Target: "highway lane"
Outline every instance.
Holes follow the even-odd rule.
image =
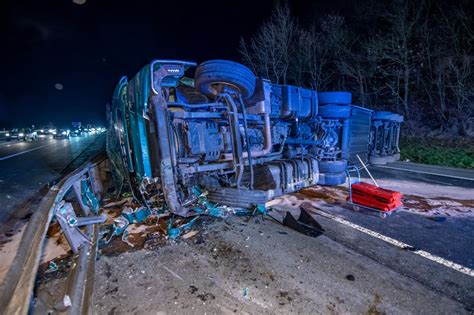
[[[352,310],[361,310],[372,302],[367,300],[375,292],[384,300],[379,306],[386,311],[398,312],[419,311],[434,312],[438,307],[435,301],[440,301],[446,309],[450,308],[458,313],[469,312],[474,308],[474,290],[471,277],[436,262],[414,254],[415,250],[420,249],[466,267],[474,268],[474,219],[467,217],[448,217],[444,222],[436,222],[420,215],[404,211],[384,219],[335,205],[320,209],[329,214],[412,246],[413,248],[399,248],[318,213],[316,217],[326,230],[323,236],[316,240],[288,231],[281,233],[282,227],[271,224],[255,223],[249,239],[258,241],[248,243],[260,253],[251,256],[249,261],[256,261],[252,268],[257,265],[264,266],[266,261],[258,261],[258,256],[272,255],[270,265],[274,274],[282,275],[280,286],[275,288],[274,295],[287,287],[289,279],[296,275],[294,289],[313,292],[307,306],[324,304],[319,297],[324,293],[337,302],[343,313]],[[4,206],[13,196],[18,198],[15,209],[47,183],[56,180],[85,148],[101,147],[106,139],[102,137],[52,141],[48,140],[9,146],[4,143],[0,144],[0,200]],[[408,195],[412,194],[427,197],[447,196],[459,200],[472,199],[470,180],[455,178],[471,175],[459,170],[429,169],[418,167],[403,171],[404,164],[386,168],[371,168],[375,176],[384,187],[399,190]],[[215,239],[228,241],[242,252],[246,252],[249,245],[242,245],[242,234],[249,235],[241,230],[243,223],[235,222],[233,228]],[[298,257],[303,251],[311,263],[304,267],[304,273],[297,273],[303,261]],[[194,254],[199,257],[219,246],[208,239],[210,248],[205,252],[199,247]],[[101,303],[96,307],[114,308],[118,300],[112,298]],[[155,274],[152,264],[136,267],[148,274]],[[215,274],[214,268],[209,269],[207,259],[201,266],[205,273]],[[22,217],[25,212],[14,210],[7,214],[11,218]],[[356,289],[352,288],[346,277],[349,273],[355,276]],[[130,257],[133,262],[141,261],[142,251],[138,251]],[[254,280],[237,278],[234,286],[240,286]],[[223,271],[225,275],[232,274],[235,265],[231,264]],[[316,285],[323,282],[323,286],[306,284],[308,276]],[[4,199],[4,191],[10,191],[10,198]],[[203,280],[198,287],[204,288],[209,285]],[[173,251],[173,259],[183,253]],[[235,234],[235,239],[228,239],[229,232]],[[267,248],[280,248],[280,251],[268,251]],[[15,196],[17,189],[22,189],[23,193]],[[191,270],[195,260],[185,268]],[[115,260],[108,260],[109,264],[117,265]],[[182,247],[176,246],[172,249],[178,251]],[[339,297],[348,302],[341,304]],[[296,246],[295,252],[291,254],[291,248]],[[288,264],[295,264],[294,268],[288,268]],[[186,280],[187,274],[179,273]],[[261,235],[273,235],[266,239]],[[252,295],[258,289],[252,287]],[[280,241],[288,243],[284,247]],[[432,305],[426,305],[430,301],[434,301]],[[289,269],[291,276],[285,274]],[[264,282],[259,288],[266,287]],[[217,299],[222,298],[216,293]]]
[[[80,137],[72,137],[68,139],[61,139],[41,138],[37,141],[21,142],[13,141],[0,143],[0,202],[2,206],[0,213],[0,227],[10,220],[24,217],[41,194],[44,189],[63,175],[66,168],[70,168],[71,163],[78,160],[78,156],[91,155],[105,148],[105,134]]]
[[[470,188],[474,188],[474,170],[437,166],[419,164],[401,161],[379,166],[370,166],[369,169],[376,178],[387,178],[403,180],[408,180],[430,184],[437,184],[443,186],[448,186]]]

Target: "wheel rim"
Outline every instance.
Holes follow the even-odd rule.
[[[213,82],[213,83],[209,85],[209,89],[212,94],[217,95],[221,93],[227,88],[229,88],[235,92],[241,94],[241,89],[237,86],[233,84],[226,82]]]

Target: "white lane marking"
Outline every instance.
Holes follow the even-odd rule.
[[[414,170],[411,170],[402,168],[387,166],[377,165],[376,167],[380,168],[384,168],[397,170],[409,172],[425,174],[429,175],[433,175],[438,176],[452,178],[465,180],[474,181],[474,178],[470,178],[458,176],[449,175],[437,173]]]
[[[20,155],[33,151],[40,149],[47,146],[52,145],[51,142],[50,144],[46,144],[38,147],[16,153],[5,157],[1,157],[0,160],[0,161],[4,160]]]
[[[339,223],[350,227],[361,232],[369,235],[384,241],[395,246],[399,247],[403,249],[410,248],[414,248],[407,244],[374,231],[363,227],[338,217],[322,211],[317,211],[316,213],[322,216],[333,220]],[[410,252],[418,255],[452,269],[470,276],[474,278],[474,270],[469,268],[453,262],[432,254],[423,250],[416,249]]]

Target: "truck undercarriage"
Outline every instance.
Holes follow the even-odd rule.
[[[320,92],[296,86],[274,84],[262,78],[258,78],[245,66],[231,61],[213,60],[202,63],[197,68],[192,79],[186,76],[195,63],[170,60],[157,60],[148,65],[129,81],[124,77],[117,86],[113,99],[110,116],[114,132],[109,141],[108,153],[114,166],[116,180],[129,187],[137,199],[147,206],[162,199],[171,212],[184,216],[194,215],[193,209],[187,206],[192,203],[194,186],[205,188],[211,201],[230,206],[246,208],[263,203],[275,197],[313,185],[338,185],[345,182],[347,164],[355,161],[356,155],[368,161],[372,151],[377,153],[378,160],[383,162],[389,154],[394,161],[398,152],[399,121],[391,122],[389,128],[374,127],[382,121],[373,119],[373,111],[352,104],[352,95],[347,92]],[[383,149],[388,140],[389,150]]]

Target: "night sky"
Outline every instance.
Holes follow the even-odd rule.
[[[275,0],[203,1],[121,1],[89,0],[82,6],[68,0],[2,1],[2,19],[0,33],[2,40],[1,51],[0,128],[36,124],[36,126],[50,122],[60,125],[69,125],[72,120],[93,123],[105,123],[105,104],[110,100],[113,90],[121,75],[133,76],[140,68],[154,59],[179,59],[200,62],[214,58],[239,60],[238,45],[241,37],[248,38],[254,34],[262,22],[269,17],[275,4]],[[308,22],[322,10],[341,11],[349,1],[338,0],[325,5],[325,1],[290,1],[290,7],[303,23]]]

